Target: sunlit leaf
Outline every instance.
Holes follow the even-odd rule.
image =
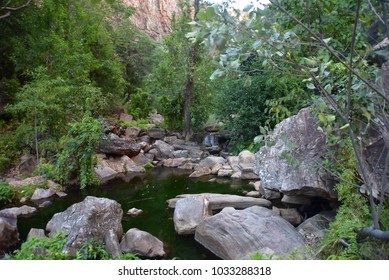
[[[316,88],[314,84],[312,83],[308,83],[307,86],[307,88],[312,90]]]

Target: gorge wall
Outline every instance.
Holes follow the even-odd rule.
[[[184,0],[123,0],[126,5],[133,7],[137,10],[131,18],[133,22],[137,27],[146,32],[149,36],[155,40],[159,40],[160,39],[171,31],[171,23],[175,15],[177,19],[182,13],[182,10],[178,4]]]

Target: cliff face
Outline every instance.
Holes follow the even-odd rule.
[[[183,0],[124,0],[124,3],[129,6],[134,7],[136,10],[135,14],[131,17],[132,20],[136,26],[147,33],[151,37],[156,40],[160,39],[171,31],[171,25],[174,14],[178,18],[182,14],[182,10],[180,9],[179,4]]]

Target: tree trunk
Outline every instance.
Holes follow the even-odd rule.
[[[185,85],[184,94],[184,130],[183,135],[185,138],[185,140],[189,140],[192,137],[193,133],[191,122],[191,106],[193,94],[194,87],[194,83],[193,79],[195,67],[196,51],[196,43],[192,43],[189,52],[188,66],[187,81]],[[194,20],[197,21],[197,14],[199,10],[199,0],[194,0]]]

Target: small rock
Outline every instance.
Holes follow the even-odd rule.
[[[56,195],[61,198],[67,196],[67,193],[60,191],[58,191],[57,190]]]
[[[211,169],[207,167],[202,167],[204,168],[201,168],[195,171],[191,174],[190,175],[189,177],[192,178],[196,178],[208,175],[211,175],[212,171]]]
[[[57,183],[51,180],[48,180],[47,183],[48,188],[52,190],[57,191],[62,189],[61,185],[60,185]]]
[[[43,237],[41,238],[45,237],[45,233],[44,229],[32,228],[31,228],[27,236],[27,240],[29,240],[33,237]]]
[[[34,192],[32,198],[31,196],[31,200],[39,200],[49,198],[53,196],[56,192],[54,190],[50,189],[45,189],[37,188]]]
[[[131,208],[131,209],[127,211],[127,215],[129,215],[133,217],[135,217],[141,215],[143,212],[143,210],[135,208]]]
[[[133,116],[129,114],[124,113],[120,113],[119,117],[119,121],[120,120],[127,122],[132,122],[133,120]]]
[[[141,131],[141,129],[136,127],[127,127],[125,131],[125,135],[127,138],[134,139],[138,137]]]
[[[50,201],[45,201],[41,203],[41,205],[40,203],[38,207],[41,208],[43,208],[48,207],[52,205],[52,202]]]
[[[236,172],[232,174],[231,177],[233,179],[241,179],[241,174],[242,176],[241,172]]]
[[[217,175],[219,171],[219,170],[223,168],[223,164],[219,163],[215,164],[212,168],[212,175]]]
[[[259,192],[257,191],[251,191],[246,194],[246,196],[252,197],[256,197],[257,198],[261,196]]]
[[[233,174],[233,170],[231,169],[220,169],[218,172],[217,176],[220,177],[229,177]]]

